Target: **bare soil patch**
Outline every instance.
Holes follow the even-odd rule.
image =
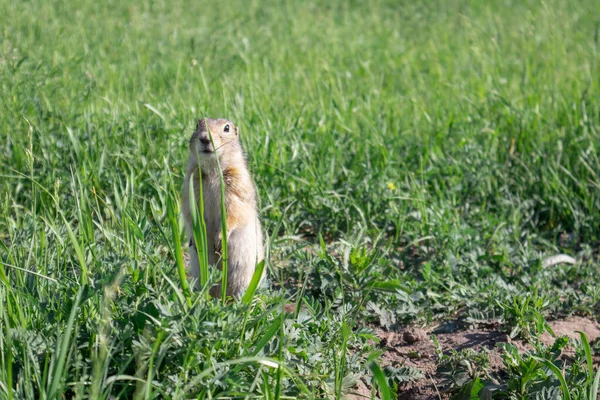
[[[501,353],[498,343],[511,343],[517,346],[521,352],[528,350],[532,347],[522,341],[511,340],[507,334],[496,330],[475,329],[450,332],[437,331],[433,329],[413,327],[408,327],[399,331],[386,331],[377,327],[376,332],[381,341],[380,346],[386,351],[382,356],[382,366],[400,364],[417,368],[423,373],[424,378],[416,382],[406,383],[402,385],[398,399],[417,400],[449,399],[452,395],[444,391],[443,384],[443,379],[438,370],[436,347],[431,336],[435,336],[443,352],[447,354],[454,350],[472,349],[479,352],[484,348],[488,350],[490,361],[489,373],[493,375],[501,372],[503,368]],[[591,342],[597,341],[600,336],[600,327],[595,321],[589,318],[574,316],[567,319],[548,322],[556,336],[580,337],[576,331],[583,331]],[[361,381],[356,390],[356,394],[346,397],[350,399],[370,398],[370,389]],[[554,340],[548,333],[542,336],[542,342],[547,345],[552,344]],[[569,346],[563,353],[568,357],[573,354],[573,349]],[[595,359],[595,363],[600,363],[600,359]]]

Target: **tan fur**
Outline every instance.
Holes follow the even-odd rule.
[[[264,257],[261,225],[258,217],[256,191],[245,161],[239,139],[238,130],[231,121],[223,119],[205,119],[200,120],[190,140],[190,154],[185,177],[183,193],[183,213],[189,238],[193,238],[189,200],[189,182],[192,177],[196,199],[199,199],[199,181],[198,170],[202,171],[204,209],[204,218],[206,223],[209,255],[209,263],[221,268],[221,233],[220,180],[216,157],[220,161],[225,187],[225,199],[228,246],[228,272],[227,295],[240,297],[247,288],[256,266]],[[199,265],[196,247],[190,247],[190,272],[193,277],[199,279]],[[211,295],[221,296],[220,284],[211,289]],[[229,126],[229,132],[225,131],[225,126]],[[208,141],[212,134],[212,142]]]

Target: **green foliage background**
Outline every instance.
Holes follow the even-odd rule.
[[[4,396],[53,398],[64,392],[83,396],[194,396],[202,398],[252,393],[257,396],[338,396],[362,376],[370,383],[371,323],[392,327],[411,322],[456,321],[467,326],[496,323],[509,332],[536,319],[582,313],[596,318],[600,309],[598,250],[600,239],[600,9],[596,1],[355,1],[307,2],[25,1],[0,0],[0,350],[0,393]],[[251,307],[238,304],[223,307],[195,293],[192,308],[181,301],[166,205],[180,194],[188,140],[198,117],[228,117],[238,125],[261,199],[261,210],[270,249],[269,272],[274,288],[260,293]],[[577,257],[578,265],[542,268],[540,260],[561,251]],[[299,305],[284,319],[280,308],[285,302]],[[267,360],[279,360],[287,369],[278,371]],[[521,334],[534,337],[541,332],[531,328]],[[534,304],[524,311],[515,305]]]

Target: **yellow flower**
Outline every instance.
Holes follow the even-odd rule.
[[[394,191],[396,188],[396,187],[392,182],[388,182],[387,185],[390,190]]]

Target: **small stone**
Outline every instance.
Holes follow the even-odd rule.
[[[411,330],[406,330],[403,334],[403,339],[406,343],[411,344],[413,344],[420,341],[426,340],[428,337],[427,333],[422,329],[418,328],[415,328]]]

